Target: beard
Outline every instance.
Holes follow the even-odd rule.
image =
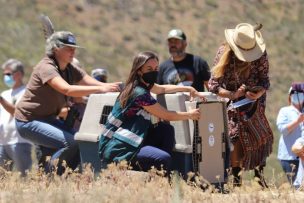
[[[173,48],[169,48],[169,53],[170,53],[172,57],[181,57],[185,54],[184,50]]]

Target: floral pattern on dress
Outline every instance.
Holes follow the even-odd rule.
[[[137,112],[143,109],[143,106],[147,106],[154,105],[157,101],[151,96],[150,92],[147,91],[147,92],[139,96],[135,99],[134,105],[131,106],[125,113],[126,116],[131,117],[137,114]]]
[[[249,74],[248,78],[240,77],[237,76],[234,71],[235,68],[233,63],[228,64],[224,71],[224,75],[220,78],[216,78],[212,75],[209,81],[209,91],[218,94],[219,88],[223,88],[230,91],[235,91],[243,84],[250,87],[257,86],[263,86],[266,90],[269,89],[270,85],[268,73],[269,71],[269,64],[266,50],[263,55],[258,59],[250,63],[250,67]],[[239,121],[239,113],[236,111],[228,111],[228,118],[229,134],[232,139],[236,137],[241,133],[240,130],[245,128],[244,126],[240,126],[241,124]],[[222,45],[218,50],[214,60],[214,67],[218,63],[225,50],[225,45]],[[266,93],[258,99],[259,104],[259,108],[265,109],[266,103]],[[232,51],[232,57],[235,57]]]
[[[272,132],[265,115],[266,97],[266,92],[256,101],[258,102],[256,111],[249,121],[244,118],[238,109],[228,110],[228,122],[229,136],[231,139],[232,143],[236,142],[239,137],[243,149],[244,155],[242,162],[245,170],[253,169],[257,166],[265,164],[266,159],[270,154],[272,150],[273,138]],[[237,62],[236,57],[231,50],[229,58],[231,59],[226,66],[222,77],[216,78],[212,75],[209,81],[209,90],[214,93],[218,94],[220,88],[222,88],[231,91],[236,91],[243,84],[250,87],[261,86],[268,90],[270,85],[268,73],[269,71],[269,64],[266,50],[260,58],[248,64],[245,64],[242,74],[238,73],[240,69],[234,64]],[[219,48],[214,61],[215,66],[220,60],[225,50],[225,44]],[[242,63],[238,62],[238,63],[242,66]],[[260,125],[262,121],[264,125]]]

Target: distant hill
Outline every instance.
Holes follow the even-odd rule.
[[[133,56],[138,52],[146,50],[152,50],[159,53],[161,60],[168,57],[166,42],[166,35],[171,28],[176,27],[183,29],[189,39],[188,51],[201,56],[206,59],[211,66],[218,46],[224,41],[224,28],[234,28],[237,23],[244,22],[254,23],[261,22],[264,26],[262,31],[265,39],[270,60],[271,67],[270,72],[271,88],[268,94],[268,103],[267,114],[271,121],[273,129],[275,130],[275,118],[280,107],[287,104],[287,91],[292,81],[303,81],[304,71],[303,67],[304,63],[303,53],[304,37],[304,0],[221,0],[217,1],[209,0],[190,0],[186,1],[172,0],[66,0],[57,1],[37,0],[20,1],[16,0],[0,0],[0,34],[1,38],[0,47],[0,63],[12,57],[22,60],[28,67],[27,78],[33,66],[40,60],[44,53],[44,40],[38,16],[43,13],[49,16],[54,24],[56,30],[71,30],[77,37],[78,43],[87,49],[79,50],[77,58],[85,65],[88,72],[93,67],[108,67],[111,81],[125,80],[130,69]]]

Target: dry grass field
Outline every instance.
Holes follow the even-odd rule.
[[[68,202],[115,202],[119,203],[130,202],[134,203],[147,202],[171,202],[175,203],[184,202],[186,203],[191,202],[223,202],[227,203],[244,202],[286,202],[299,203],[304,201],[304,192],[296,191],[286,183],[276,187],[275,178],[268,181],[270,188],[262,190],[255,180],[246,180],[241,188],[233,188],[230,181],[224,186],[226,193],[222,193],[217,189],[211,186],[205,190],[201,190],[202,183],[205,187],[208,183],[203,181],[202,177],[195,178],[194,181],[184,180],[180,178],[176,175],[172,175],[170,180],[162,176],[162,172],[154,170],[144,173],[127,170],[126,164],[123,163],[117,166],[112,165],[97,176],[88,168],[84,169],[83,173],[67,171],[61,177],[53,174],[46,174],[40,171],[36,170],[29,172],[28,176],[21,179],[17,173],[8,172],[4,170],[0,170],[0,202],[51,202],[55,203]]]

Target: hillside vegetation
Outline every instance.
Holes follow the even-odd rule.
[[[71,30],[77,37],[78,43],[86,49],[79,50],[77,58],[83,63],[88,71],[95,67],[107,67],[110,72],[110,81],[124,81],[130,69],[133,56],[140,51],[149,50],[157,52],[162,60],[168,57],[166,42],[167,32],[172,28],[177,27],[184,30],[189,40],[187,51],[202,56],[212,67],[212,62],[218,47],[224,40],[224,28],[234,28],[239,22],[248,22],[253,24],[260,21],[264,26],[262,31],[265,39],[270,60],[270,70],[271,88],[268,94],[268,101],[267,115],[270,120],[276,136],[278,136],[275,125],[275,118],[280,107],[287,104],[287,91],[292,81],[303,81],[304,71],[303,67],[304,61],[302,50],[304,43],[304,29],[303,25],[304,19],[304,0],[217,0],[189,0],[185,1],[175,0],[66,0],[57,1],[36,0],[0,0],[0,34],[1,38],[0,49],[0,63],[4,62],[8,58],[14,57],[19,59],[27,65],[27,79],[31,72],[31,68],[40,60],[44,53],[44,40],[38,16],[42,13],[48,15],[54,24],[56,30]],[[0,88],[4,88],[2,82]]]

